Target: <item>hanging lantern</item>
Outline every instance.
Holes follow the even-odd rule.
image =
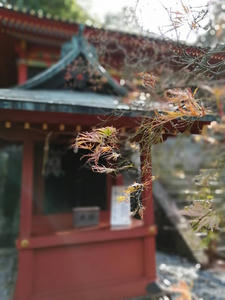
[[[48,128],[48,124],[47,123],[43,123],[42,125],[42,129],[45,130],[49,129]]]
[[[81,125],[77,125],[76,128],[76,132],[80,132],[81,130]]]
[[[5,124],[5,128],[11,128],[12,126],[12,125],[10,121],[6,121]]]
[[[64,124],[60,124],[59,126],[59,130],[62,131],[66,130],[65,129],[65,125]]]
[[[30,123],[29,122],[25,122],[24,125],[24,129],[30,129]]]

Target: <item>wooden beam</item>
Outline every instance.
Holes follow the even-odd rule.
[[[102,230],[96,229],[82,230],[84,231],[74,229],[70,230],[63,231],[59,231],[53,234],[38,236],[30,238],[29,244],[25,250],[19,248],[21,252],[25,252],[29,249],[37,249],[53,247],[59,247],[69,245],[76,245],[89,244],[103,242],[115,241],[122,240],[122,241],[132,239],[139,239],[148,236],[151,242],[154,238],[154,234],[150,234],[148,228],[140,226],[139,222],[134,222],[133,227],[128,229],[114,230],[110,230],[107,228],[104,229],[104,223]],[[18,242],[18,246],[22,243]],[[154,255],[150,253],[149,256]]]
[[[50,125],[53,124],[59,124],[70,125],[74,125],[74,128],[78,124],[82,126],[114,126],[118,128],[126,126],[128,128],[135,128],[139,123],[140,125],[141,118],[128,117],[122,116],[116,116],[94,115],[86,115],[75,113],[53,112],[32,111],[18,110],[4,109],[0,109],[0,122],[9,121],[22,123],[26,122],[30,122],[32,128],[32,124],[39,124],[44,122]]]

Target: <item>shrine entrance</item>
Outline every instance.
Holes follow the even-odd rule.
[[[84,157],[87,152],[81,151],[78,153],[74,153],[69,144],[69,143],[72,138],[67,138],[67,143],[60,143],[60,137],[57,141],[49,142],[49,147],[47,154],[45,151],[45,144],[40,142],[34,144],[34,190],[33,194],[34,204],[34,214],[42,213],[46,215],[61,213],[70,213],[74,207],[96,206],[100,207],[102,211],[107,209],[107,176],[104,174],[94,173],[86,163]]]

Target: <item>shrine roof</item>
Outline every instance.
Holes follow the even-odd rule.
[[[72,36],[78,32],[79,28],[79,24],[73,20],[60,19],[56,16],[52,16],[39,11],[29,10],[25,8],[19,9],[18,7],[9,5],[3,5],[0,1],[0,28],[8,35],[37,44],[53,46],[54,47],[59,47],[66,41],[70,40]],[[119,31],[102,28],[98,26],[86,26],[85,31],[85,35],[89,41],[101,47],[101,43],[108,39],[117,41],[119,45],[126,47],[134,47],[139,49],[143,49],[143,42],[145,45],[145,50],[156,47],[156,45],[161,46],[175,53],[179,54],[183,48],[186,52],[194,57],[201,56],[204,50],[199,47],[194,46],[163,39],[158,36],[148,36],[127,32],[122,32],[120,27]],[[221,52],[214,55],[215,60],[219,61],[224,59],[224,53]]]
[[[31,111],[55,112],[70,113],[93,115],[116,115],[128,117],[152,117],[155,115],[154,111],[154,107],[149,110],[145,110],[142,108],[137,109],[137,108],[129,106],[120,102],[120,98],[112,95],[106,95],[94,93],[90,93],[67,91],[61,91],[27,90],[5,89],[0,89],[0,109],[20,110]],[[207,115],[201,118],[197,117],[188,117],[184,119],[202,122],[209,122],[217,120],[215,115]]]
[[[23,84],[15,88],[20,89],[49,89],[47,90],[57,89],[61,90],[64,89],[77,90],[86,92],[89,91],[94,91],[98,93],[109,94],[124,96],[128,93],[127,89],[119,84],[107,71],[99,62],[96,50],[85,38],[83,35],[84,26],[80,25],[78,35],[74,36],[71,41],[64,44],[61,53],[61,59],[55,64],[46,70],[28,80]]]
[[[0,89],[0,109],[50,112],[73,113],[89,115],[113,115],[129,117],[154,117],[156,109],[160,110],[157,103],[153,103],[147,108],[143,105],[128,105],[123,102],[124,96],[127,96],[128,90],[114,79],[110,75],[99,63],[97,54],[94,47],[90,45],[83,35],[84,26],[80,26],[78,35],[73,37],[71,41],[67,43],[62,47],[61,58],[58,62],[46,70],[30,79],[23,84],[10,89]],[[214,115],[208,115],[203,117],[187,117],[184,119],[200,122],[210,122],[216,119]],[[80,80],[86,78],[84,85],[80,84]],[[102,79],[103,87],[98,85]],[[96,82],[95,80],[96,75],[98,77]],[[77,60],[79,64],[74,64]],[[89,73],[94,76],[89,76]]]

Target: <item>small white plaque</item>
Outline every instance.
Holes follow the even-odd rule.
[[[130,196],[126,194],[126,199],[123,201],[119,201],[119,197],[125,195],[124,191],[128,188],[125,186],[113,186],[112,188],[111,207],[111,220],[110,222],[112,227],[129,227],[131,223],[130,212]]]

